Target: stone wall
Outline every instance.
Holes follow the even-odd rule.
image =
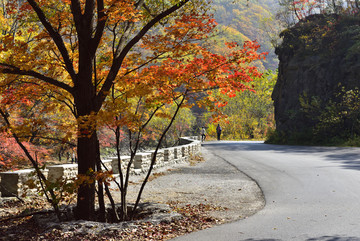
[[[62,164],[64,165],[60,165],[48,166],[47,168],[49,171],[48,176],[48,180],[52,182],[54,182],[58,180],[68,180],[72,178],[77,175],[78,165],[76,164]]]
[[[169,165],[188,161],[191,155],[197,155],[200,151],[201,143],[200,138],[196,136],[190,137],[184,137],[180,139],[180,146],[171,147],[169,148],[159,149],[157,154],[156,161],[154,167],[155,169],[161,167]],[[130,173],[137,174],[146,173],[149,169],[154,151],[148,151],[150,152],[137,153],[132,164],[130,168]],[[118,161],[118,157],[109,157],[112,161],[112,167],[113,173],[118,174],[119,172]],[[122,171],[124,172],[130,160],[130,156],[121,156],[121,161]]]
[[[33,169],[25,169],[21,170],[4,172],[0,173],[0,196],[6,197],[11,196],[22,196],[22,195],[35,193],[40,186],[37,182],[38,178]],[[48,177],[48,170],[41,170],[45,177]],[[33,188],[32,189],[32,184],[36,184],[37,188]]]
[[[191,137],[185,137],[180,139],[180,146],[177,146],[158,150],[154,167],[156,169],[165,166],[188,161],[191,156],[199,154],[201,146],[200,138],[196,136]],[[30,179],[37,178],[31,174],[34,170],[32,169],[26,169],[24,170],[5,172],[0,173],[0,197],[17,196],[21,196],[27,188],[25,183]],[[49,181],[54,182],[57,180],[68,180],[76,177],[78,164],[64,164],[60,165],[48,166],[44,173],[48,178]],[[154,150],[149,152],[137,153],[130,168],[130,173],[136,175],[147,172],[151,164],[151,160],[154,154]],[[110,157],[102,161],[107,170],[112,170],[114,174],[119,174],[118,157]],[[130,156],[121,156],[121,167],[123,173],[126,169],[130,160]]]

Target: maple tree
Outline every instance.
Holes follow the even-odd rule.
[[[256,68],[249,63],[265,56],[256,52],[260,46],[255,42],[246,42],[241,49],[234,43],[227,43],[228,48],[234,50],[226,56],[214,54],[198,43],[212,31],[216,24],[213,19],[206,14],[206,4],[201,0],[146,1],[142,0],[101,0],[23,1],[9,0],[6,11],[9,17],[21,27],[13,31],[4,31],[0,47],[1,99],[11,97],[11,101],[1,103],[1,108],[4,118],[10,115],[12,103],[34,104],[45,96],[49,96],[46,106],[36,119],[40,121],[44,113],[71,113],[73,117],[66,115],[69,122],[63,123],[57,118],[63,114],[48,116],[65,134],[61,139],[68,142],[76,132],[79,181],[76,214],[77,218],[89,220],[95,217],[95,191],[94,170],[101,170],[100,150],[97,130],[104,125],[113,126],[118,138],[122,127],[126,129],[131,137],[135,134],[135,138],[130,138],[132,159],[135,155],[140,138],[151,119],[155,116],[163,117],[169,121],[159,138],[157,150],[180,109],[190,105],[188,99],[196,97],[196,93],[218,89],[229,96],[235,96],[236,91],[249,88],[245,83],[252,81],[252,77],[260,76]],[[210,96],[197,100],[198,105],[210,105],[212,110],[226,104]],[[97,171],[98,192],[100,196],[109,173]],[[177,106],[171,115],[162,109],[172,104]],[[8,129],[14,134],[25,132],[26,127]],[[150,174],[156,159],[156,150],[154,157],[143,187]],[[7,122],[7,127],[16,126],[16,117],[13,122]],[[28,130],[37,127],[36,123],[28,123]],[[76,130],[68,127],[74,122]]]
[[[99,112],[99,116],[107,116],[103,119],[108,126],[115,125],[118,140],[121,127],[126,127],[130,143],[131,158],[124,172],[119,167],[120,175],[119,189],[122,195],[122,214],[126,216],[126,191],[128,183],[130,167],[134,160],[136,152],[139,148],[141,136],[148,134],[154,135],[157,140],[155,151],[151,161],[151,164],[139,193],[134,209],[136,208],[141,196],[142,191],[148,179],[156,160],[156,154],[181,109],[191,106],[198,93],[208,92],[209,95],[212,89],[219,89],[223,93],[229,96],[234,96],[237,91],[249,88],[245,83],[251,81],[253,77],[261,75],[256,68],[249,65],[251,61],[263,58],[265,54],[258,54],[256,51],[260,46],[254,42],[246,42],[241,49],[234,43],[228,43],[229,49],[235,49],[226,56],[212,53],[200,45],[190,41],[184,41],[185,38],[192,37],[188,40],[204,39],[209,32],[213,30],[215,24],[208,25],[208,21],[213,22],[208,17],[195,15],[184,15],[174,20],[174,25],[166,28],[164,33],[150,39],[145,39],[142,47],[156,54],[159,47],[174,46],[179,38],[183,41],[181,49],[174,48],[168,49],[166,58],[158,60],[156,64],[151,65],[129,75],[120,82],[114,84],[111,97],[104,102],[104,109]],[[206,105],[214,111],[225,104],[221,100],[210,95],[196,100],[197,105]],[[178,38],[174,38],[174,30],[179,31],[179,26],[189,25],[188,30],[184,32],[176,32]],[[157,125],[156,133],[151,125],[158,118],[162,118],[162,125]],[[118,153],[118,167],[124,165],[121,161],[119,150]],[[206,23],[206,29],[198,30],[202,22]],[[153,43],[164,43],[165,46],[158,44]]]

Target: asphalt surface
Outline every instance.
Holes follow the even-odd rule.
[[[203,145],[208,151],[221,158],[256,180],[265,195],[266,203],[265,208],[249,218],[186,235],[175,239],[179,241],[189,240],[193,241],[250,240],[256,241],[269,240],[305,240],[309,241],[322,240],[331,241],[360,240],[360,148],[316,147],[286,146],[269,145],[258,142],[221,142],[209,142]]]

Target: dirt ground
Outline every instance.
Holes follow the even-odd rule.
[[[217,208],[215,210],[209,211],[209,215],[217,219],[222,223],[229,222],[245,218],[254,214],[265,206],[265,202],[263,194],[257,183],[240,171],[222,159],[214,155],[204,148],[202,148],[202,155],[206,161],[197,163],[196,165],[185,164],[172,167],[171,171],[159,172],[166,175],[160,176],[148,183],[143,194],[142,201],[166,203],[175,203],[178,205],[188,205],[207,204]],[[134,200],[139,187],[132,185],[129,191],[129,200]]]

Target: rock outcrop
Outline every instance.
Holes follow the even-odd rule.
[[[283,39],[282,44],[275,50],[280,60],[279,67],[278,79],[272,95],[274,102],[275,109],[276,131],[286,136],[298,135],[300,133],[311,133],[315,125],[319,123],[319,118],[315,118],[322,113],[306,113],[303,108],[300,99],[310,102],[315,96],[319,103],[320,109],[324,109],[329,102],[335,101],[339,101],[339,92],[343,89],[348,90],[360,86],[360,18],[356,17],[332,15],[312,15],[297,24],[291,28],[284,31],[280,35]]]

